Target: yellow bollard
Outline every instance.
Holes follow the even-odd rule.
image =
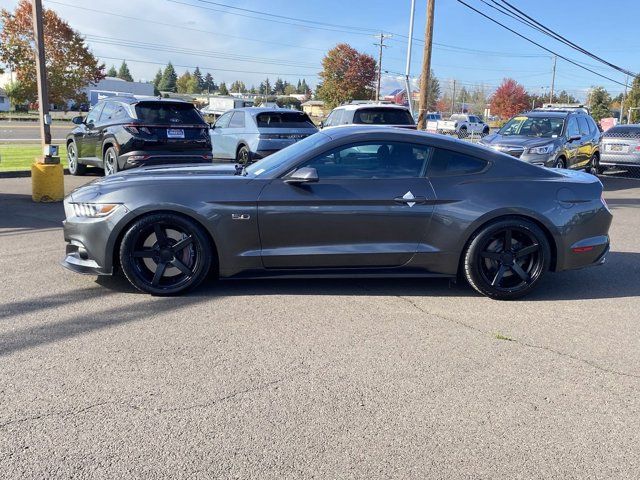
[[[32,199],[36,202],[57,202],[64,200],[64,173],[62,164],[58,163],[54,164],[50,164],[40,163],[36,160],[31,166],[32,186]]]

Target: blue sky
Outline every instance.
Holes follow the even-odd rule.
[[[404,72],[407,36],[410,0],[328,0],[318,1],[268,0],[217,0],[211,4],[201,0],[111,0],[107,2],[89,2],[85,0],[44,0],[45,7],[55,10],[86,37],[93,51],[108,65],[126,59],[135,78],[152,79],[160,64],[171,60],[180,72],[196,64],[212,73],[217,82],[241,79],[250,87],[268,76],[273,80],[279,74],[290,82],[302,77],[315,86],[323,54],[338,42],[345,42],[377,57],[374,34],[378,29],[398,34],[387,41],[389,47],[384,51],[383,68],[388,71],[383,80],[383,92],[401,84],[397,74]],[[547,91],[551,83],[552,61],[549,54],[495,25],[453,0],[436,0],[435,43],[432,68],[445,87],[452,78],[469,88],[478,83],[493,89],[505,77],[513,77],[533,92]],[[514,5],[586,49],[632,71],[640,71],[640,41],[637,24],[640,5],[636,0],[616,0],[614,9],[607,12],[603,2],[595,0],[543,0],[533,1],[513,0]],[[466,1],[559,53],[592,66],[594,70],[623,82],[625,76],[497,13],[478,0]],[[558,59],[556,90],[564,89],[581,98],[591,85],[603,85],[614,95],[624,88]],[[426,0],[417,0],[414,37],[424,38]],[[423,43],[414,42],[411,72],[416,76],[420,69]],[[224,7],[219,4],[307,20],[303,22]],[[0,0],[0,7],[12,9],[17,0]]]

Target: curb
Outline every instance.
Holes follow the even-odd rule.
[[[22,171],[16,171],[0,172],[0,179],[3,178],[18,178],[31,177],[31,171],[29,170],[24,170]],[[69,172],[67,168],[63,169],[64,175],[69,175]]]

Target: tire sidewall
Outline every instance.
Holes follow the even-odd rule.
[[[530,293],[537,285],[549,269],[551,258],[551,248],[546,235],[538,225],[526,219],[514,217],[495,221],[481,228],[479,232],[474,235],[465,252],[463,264],[463,271],[468,282],[475,290],[484,295],[494,299],[507,300],[520,298]],[[498,231],[507,227],[519,228],[526,230],[534,236],[540,245],[540,253],[542,257],[542,268],[541,272],[534,282],[523,289],[511,292],[496,289],[486,282],[479,270],[479,258],[480,251],[486,240]]]
[[[168,296],[180,294],[197,287],[208,275],[213,262],[213,255],[211,243],[203,228],[194,221],[184,216],[171,213],[158,213],[149,215],[139,219],[129,226],[121,242],[119,254],[120,265],[127,280],[137,289],[143,292],[159,296]],[[194,244],[199,256],[194,274],[188,283],[177,288],[170,289],[154,287],[140,277],[134,264],[132,254],[135,247],[134,242],[139,231],[159,222],[175,225],[189,232],[193,237]]]
[[[115,147],[111,146],[105,151],[103,158],[103,167],[105,176],[113,175],[119,171],[118,159],[118,155],[117,151]],[[113,170],[110,174],[106,168],[107,162],[107,158],[110,152],[113,152],[114,158]]]

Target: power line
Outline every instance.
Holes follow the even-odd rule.
[[[496,24],[529,42],[550,53],[556,55],[566,61],[578,67],[617,84],[624,86],[625,84],[616,80],[599,73],[572,60],[540,44],[521,34],[479,10],[473,7],[462,0],[456,0],[456,1]]]

